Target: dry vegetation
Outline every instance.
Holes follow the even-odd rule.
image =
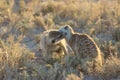
[[[0,80],[119,80],[120,78],[120,1],[118,0],[0,0]],[[58,28],[62,25],[66,25],[64,24],[68,24],[72,26],[77,32],[86,33],[93,37],[96,42],[100,48],[104,55],[104,65],[102,70],[101,68],[101,72],[97,73],[92,72],[91,74],[86,74],[82,73],[79,67],[79,60],[77,60],[76,56],[73,55],[65,56],[61,62],[57,61],[48,60],[43,58],[40,53],[39,46],[40,36],[43,31],[47,29]]]

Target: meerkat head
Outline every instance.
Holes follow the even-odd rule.
[[[63,34],[57,30],[54,30],[50,31],[48,35],[48,39],[50,44],[54,44],[57,43],[64,38]]]
[[[59,30],[65,37],[69,39],[74,32],[72,28],[68,25],[64,25],[66,26],[62,26]]]

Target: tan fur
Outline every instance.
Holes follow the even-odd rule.
[[[43,55],[44,56],[48,55],[47,56],[54,54],[62,54],[63,55],[68,53],[66,46],[66,42],[65,39],[61,39],[61,38],[58,40],[57,40],[59,35],[61,34],[58,30],[54,29],[50,30],[44,31],[42,35],[41,34],[40,47],[42,51]],[[55,43],[52,43],[52,40],[55,40]]]
[[[65,38],[67,42],[73,50],[74,52],[80,59],[82,69],[83,69],[88,72],[95,70],[95,71],[100,69],[102,66],[102,58],[100,50],[92,38],[86,34],[82,34],[74,32],[72,28],[71,27],[67,25],[68,26],[64,26],[60,28],[60,32],[62,32],[65,36]]]

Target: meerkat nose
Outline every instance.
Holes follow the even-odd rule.
[[[55,43],[55,40],[52,40],[52,43]]]

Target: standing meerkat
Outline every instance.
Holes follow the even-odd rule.
[[[55,55],[59,54],[58,55],[57,57],[60,57],[62,54],[62,56],[68,53],[67,47],[65,39],[63,39],[63,34],[59,32],[59,31],[55,29],[51,29],[51,30],[44,31],[42,35],[41,34],[40,46],[42,53],[44,57],[48,56],[51,57],[52,55],[52,58],[56,56]]]
[[[64,36],[68,44],[72,49],[77,57],[80,59],[80,64],[82,65],[80,65],[83,70],[89,72],[94,70],[97,71],[102,67],[102,58],[100,50],[92,38],[86,34],[82,34],[74,32],[72,28],[68,25],[66,25],[62,27],[58,30],[62,33],[63,33]]]

